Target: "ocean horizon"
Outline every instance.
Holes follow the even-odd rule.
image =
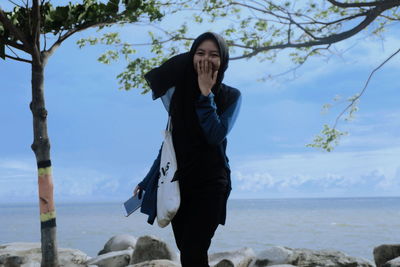
[[[209,253],[234,250],[244,247],[252,248],[256,253],[273,246],[283,246],[293,248],[322,249],[337,250],[352,256],[373,260],[373,248],[382,244],[400,243],[400,197],[329,197],[325,198],[280,198],[258,199],[229,199],[226,225],[218,227],[212,242]],[[152,225],[147,224],[147,215],[136,212],[127,218],[123,214],[122,201],[98,202],[66,202],[60,201],[56,203],[57,221],[57,238],[58,246],[79,249],[93,257],[101,250],[108,239],[117,234],[130,234],[137,238],[144,235],[153,235],[167,242],[177,252],[171,227],[159,228],[156,223]],[[0,203],[0,244],[15,242],[40,242],[39,206],[35,203]]]

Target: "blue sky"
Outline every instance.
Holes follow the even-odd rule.
[[[366,38],[362,35],[337,45],[337,49],[347,51],[327,58],[313,58],[297,70],[295,80],[291,74],[264,82],[256,81],[266,74],[276,74],[289,69],[292,65],[284,53],[273,63],[253,60],[231,61],[224,82],[241,90],[243,96],[242,109],[236,124],[228,137],[228,155],[231,160],[233,188],[231,198],[341,197],[378,196],[399,196],[400,188],[400,118],[398,74],[400,70],[400,56],[395,57],[374,76],[359,105],[360,110],[352,122],[340,122],[339,129],[350,132],[334,151],[329,153],[306,147],[320,131],[324,123],[331,124],[344,106],[346,101],[341,101],[326,113],[321,113],[323,104],[332,102],[335,95],[341,95],[344,99],[357,93],[363,86],[370,72],[398,48],[400,32],[398,24],[388,28],[384,41],[374,38]],[[146,174],[156,155],[162,140],[161,132],[165,125],[167,116],[160,101],[151,101],[151,94],[141,95],[139,90],[123,91],[118,89],[116,75],[122,71],[125,65],[124,60],[107,66],[98,63],[96,59],[106,48],[102,46],[79,49],[75,43],[79,38],[95,35],[92,30],[73,37],[64,43],[50,59],[46,68],[45,83],[49,135],[51,139],[51,152],[53,165],[56,201],[66,202],[81,201],[122,201],[128,198],[133,188]],[[35,158],[30,148],[32,141],[32,118],[29,108],[31,93],[29,64],[9,60],[0,62],[0,119],[2,123],[0,134],[0,202],[37,201],[37,179]],[[140,43],[146,40],[145,30],[137,27],[127,27],[122,30],[124,38]],[[218,30],[210,26],[201,28],[193,26],[190,33],[194,36],[206,30]]]

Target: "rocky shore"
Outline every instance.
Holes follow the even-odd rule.
[[[285,267],[400,267],[400,243],[391,245],[382,245],[375,247],[373,253],[375,263],[364,259],[350,256],[339,251],[323,250],[297,249],[277,246],[268,248],[256,254],[251,248],[245,247],[239,250],[216,253],[209,255],[210,266],[215,267],[262,267],[266,266]],[[124,234],[112,237],[104,246],[97,256],[92,258],[81,251],[73,249],[59,248],[59,260],[60,266],[71,267],[168,267],[179,267],[179,254],[171,249],[169,245],[158,238],[153,236],[143,236],[137,239],[129,235]],[[41,253],[39,243],[9,243],[0,245],[0,267],[40,267]]]

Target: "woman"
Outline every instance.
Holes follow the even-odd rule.
[[[175,176],[179,181],[181,196],[181,206],[172,221],[172,226],[177,246],[180,251],[182,267],[202,267],[209,266],[207,253],[214,233],[219,224],[224,224],[226,216],[226,204],[231,189],[230,170],[227,157],[225,153],[227,144],[226,137],[233,125],[240,109],[241,97],[239,90],[228,86],[222,83],[224,73],[228,67],[229,54],[227,45],[221,36],[210,32],[206,32],[199,36],[193,43],[189,52],[171,58],[159,67],[152,70],[144,76],[153,92],[153,99],[161,98],[171,118],[173,142],[177,160],[178,169]],[[148,174],[134,190],[135,195],[143,189],[145,193],[141,211],[149,216],[148,222],[152,224],[156,216],[156,200],[160,163],[160,152]]]

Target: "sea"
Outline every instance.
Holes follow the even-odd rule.
[[[296,248],[339,250],[351,256],[373,260],[373,248],[382,244],[400,244],[400,197],[379,197],[375,198],[327,198],[293,199],[231,199],[228,203],[227,220],[225,226],[219,226],[212,241],[209,253],[236,250],[245,247],[252,248],[256,254],[273,246],[281,246]],[[108,239],[117,234],[130,234],[137,238],[146,235],[153,235],[167,242],[177,252],[171,226],[161,228],[156,225],[148,225],[146,216],[137,211],[128,217],[124,216],[122,203],[111,203],[59,203],[56,208],[57,214],[57,241],[59,247],[72,248],[78,249],[93,257],[101,250]],[[0,244],[15,242],[40,242],[40,233],[39,210],[37,205],[29,204],[0,204]]]

